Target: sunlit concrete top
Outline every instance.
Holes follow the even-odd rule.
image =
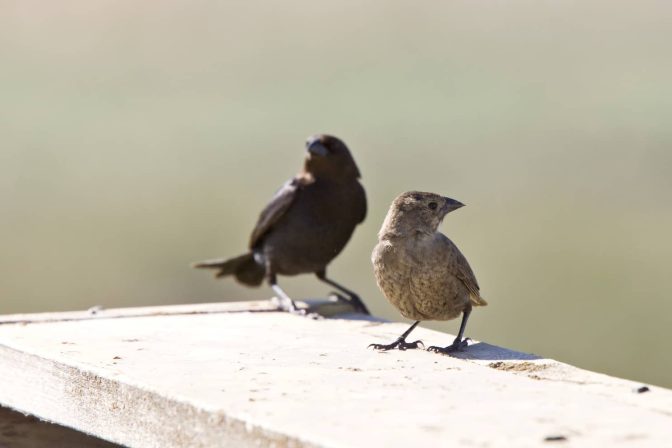
[[[331,303],[322,309],[341,318],[313,320],[277,312],[266,302],[249,302],[38,315],[8,316],[0,319],[0,404],[122,444],[135,447],[301,446],[347,447],[492,446],[667,446],[672,435],[672,391],[652,386],[644,392],[641,384],[582,370],[561,363],[475,341],[459,359],[418,350],[378,352],[366,348],[369,343],[392,342],[408,325],[350,318]],[[449,344],[453,336],[419,327],[413,334],[429,345]]]

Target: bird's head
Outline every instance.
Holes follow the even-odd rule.
[[[436,194],[427,192],[410,191],[399,195],[393,202],[384,221],[380,236],[391,233],[409,236],[415,233],[432,233],[436,232],[445,215],[464,206],[464,204],[456,200]]]
[[[306,142],[306,149],[307,153],[304,166],[305,171],[310,173],[317,177],[329,177],[337,179],[360,178],[360,173],[354,160],[348,148],[345,143],[336,137],[324,134],[317,134],[308,138]]]

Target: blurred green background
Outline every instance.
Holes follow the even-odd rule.
[[[441,227],[469,258],[490,306],[475,311],[467,332],[472,337],[638,380],[672,387],[672,308],[670,274],[672,255],[672,59],[670,55],[672,4],[665,1],[601,2],[409,2],[396,0],[320,2],[306,1],[60,1],[0,1],[0,313],[210,301],[265,299],[271,295],[269,288],[249,289],[189,268],[190,261],[241,253],[259,212],[280,184],[300,169],[306,136],[318,132],[331,132],[349,143],[362,172],[369,199],[369,217],[330,268],[333,277],[359,291],[376,314],[392,319],[401,318],[376,289],[369,258],[389,203],[400,192],[411,189],[434,191],[462,200],[469,206],[449,216]],[[308,275],[281,283],[296,297],[321,296],[330,291]],[[459,321],[426,325],[455,333]]]

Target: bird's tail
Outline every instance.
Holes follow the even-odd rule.
[[[487,301],[480,296],[481,295],[470,294],[470,301],[473,306],[486,306],[488,305]]]
[[[265,273],[265,269],[255,261],[252,253],[248,253],[240,256],[228,259],[215,259],[194,263],[192,267],[197,268],[212,269],[216,269],[215,277],[217,278],[234,275],[237,281],[249,286],[258,286],[262,283]]]

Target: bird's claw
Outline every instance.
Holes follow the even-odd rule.
[[[468,347],[469,343],[471,340],[470,338],[466,338],[460,341],[454,341],[452,345],[445,347],[431,346],[426,350],[434,353],[449,354],[461,351]]]
[[[420,340],[418,340],[411,343],[405,342],[405,341],[399,344],[398,348],[399,350],[416,349],[420,347],[418,346],[422,346],[423,350],[425,348],[424,343]]]
[[[349,298],[335,291],[330,292],[330,297],[334,297],[338,301],[344,302],[355,308],[355,310],[363,314],[370,315],[369,311],[357,294],[352,294]]]
[[[393,343],[389,344],[371,344],[366,348],[372,348],[376,350],[386,351],[391,350],[396,348],[400,350],[404,351],[408,349],[417,349],[421,344],[424,350],[424,343],[420,340],[412,342],[400,341],[398,340]]]
[[[277,307],[279,311],[287,312],[287,313],[304,317],[309,318],[315,320],[321,320],[325,318],[319,314],[312,312],[308,312],[308,310],[304,308],[298,308],[293,301],[288,302],[273,298],[273,302]]]
[[[298,308],[294,310],[290,310],[289,313],[292,314],[304,317],[315,320],[320,320],[324,319],[324,317],[318,313],[310,312],[309,313],[307,309],[298,309]]]

